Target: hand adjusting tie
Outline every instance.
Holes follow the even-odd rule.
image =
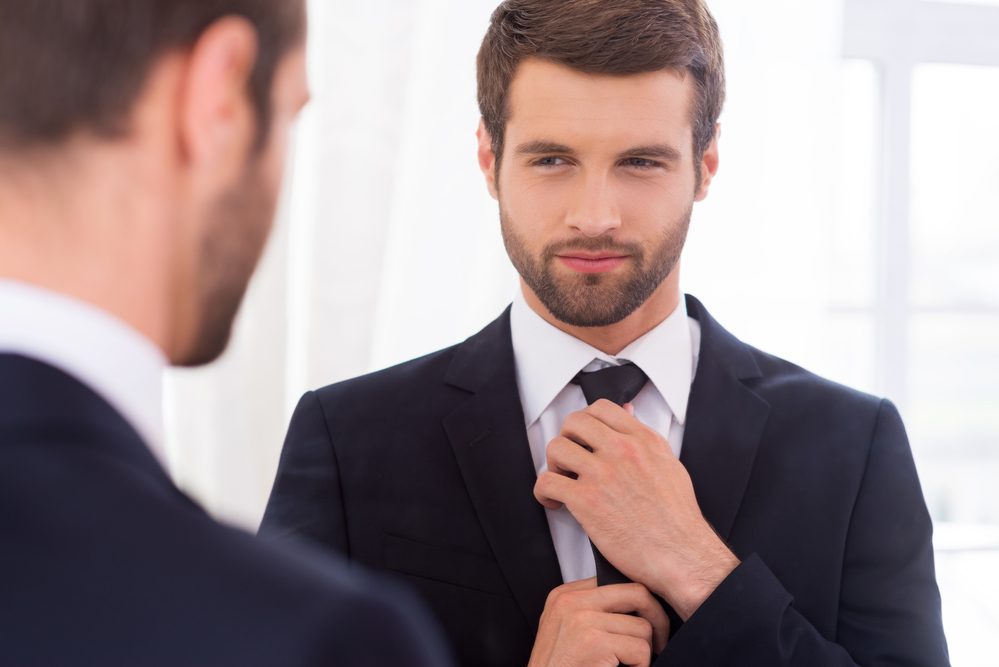
[[[648,381],[648,376],[637,366],[631,362],[618,366],[613,366],[593,372],[580,372],[570,382],[581,387],[589,405],[601,399],[606,399],[622,406],[635,398]],[[632,582],[613,566],[599,551],[591,541],[596,566],[597,582],[599,586]],[[670,620],[670,636],[674,634],[683,623],[680,618],[668,603],[656,596]]]
[[[628,363],[618,366],[613,366],[593,372],[580,372],[570,382],[581,387],[588,404],[592,404],[601,399],[606,399],[618,405],[623,405],[632,401],[638,394],[648,381],[648,377],[639,367],[632,363]],[[616,569],[599,551],[591,540],[591,544],[596,564],[597,581],[600,586],[609,584],[630,583],[629,579]]]

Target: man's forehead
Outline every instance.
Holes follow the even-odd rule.
[[[692,79],[671,70],[621,76],[583,73],[559,64],[531,58],[521,64],[512,83],[508,103],[508,134],[528,133],[581,139],[618,136],[624,141],[678,140],[691,133]]]

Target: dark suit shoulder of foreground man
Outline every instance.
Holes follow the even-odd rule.
[[[447,666],[447,651],[418,598],[339,559],[299,545],[273,545],[214,521],[172,483],[164,468],[162,377],[167,366],[199,367],[215,360],[228,344],[232,324],[273,222],[292,125],[309,96],[305,67],[305,0],[31,0],[0,0],[0,664],[21,666],[196,667]]]
[[[501,235],[522,287],[509,311],[457,347],[384,371],[305,394],[292,420],[261,532],[276,537],[303,537],[408,582],[434,609],[462,665],[483,667],[639,665],[721,667],[942,667],[949,663],[932,552],[932,527],[900,416],[891,403],[832,383],[739,341],[680,289],[681,257],[695,205],[707,197],[720,164],[719,116],[726,92],[720,31],[703,0],[504,0],[494,13],[478,55],[479,165],[490,195],[498,201]]]
[[[174,486],[139,436],[117,412],[87,386],[47,364],[20,356],[0,354],[0,529],[5,546],[0,551],[0,649],[5,665],[437,665],[418,624],[411,621],[418,607],[394,588],[356,572],[350,574],[321,557],[302,550],[266,546],[244,532],[220,526]]]

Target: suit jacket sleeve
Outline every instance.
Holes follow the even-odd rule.
[[[341,553],[347,553],[347,536],[337,461],[320,402],[313,392],[308,392],[301,399],[293,414],[280,459],[277,475],[259,531],[263,538],[279,540],[304,538]]]
[[[655,664],[660,667],[679,665],[755,665],[816,667],[835,666],[898,666],[941,667],[949,664],[940,611],[940,598],[935,580],[930,521],[901,419],[892,403],[883,400],[871,441],[864,477],[855,501],[844,558],[836,638],[824,638],[796,609],[791,596],[758,556],[749,555],[677,633]]]

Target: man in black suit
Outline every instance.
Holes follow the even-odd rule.
[[[161,0],[0,0],[0,545],[0,662],[6,665],[272,666],[277,665],[446,665],[443,643],[418,615],[418,603],[399,590],[308,549],[279,548],[217,523],[173,485],[163,468],[159,389],[164,366],[206,364],[224,349],[235,314],[272,222],[290,126],[308,96],[304,64],[305,2],[281,0]]]
[[[695,298],[680,296],[679,262],[694,203],[705,198],[718,165],[717,123],[724,96],[722,53],[716,24],[702,3],[692,0],[507,0],[496,11],[479,55],[480,163],[491,193],[498,201],[506,249],[522,280],[522,294],[499,319],[461,344],[403,365],[305,394],[293,418],[261,532],[278,538],[304,535],[359,562],[400,574],[433,606],[463,665],[801,665],[947,665],[933,561],[931,526],[900,417],[891,403],[838,386],[740,342],[719,325]]]

